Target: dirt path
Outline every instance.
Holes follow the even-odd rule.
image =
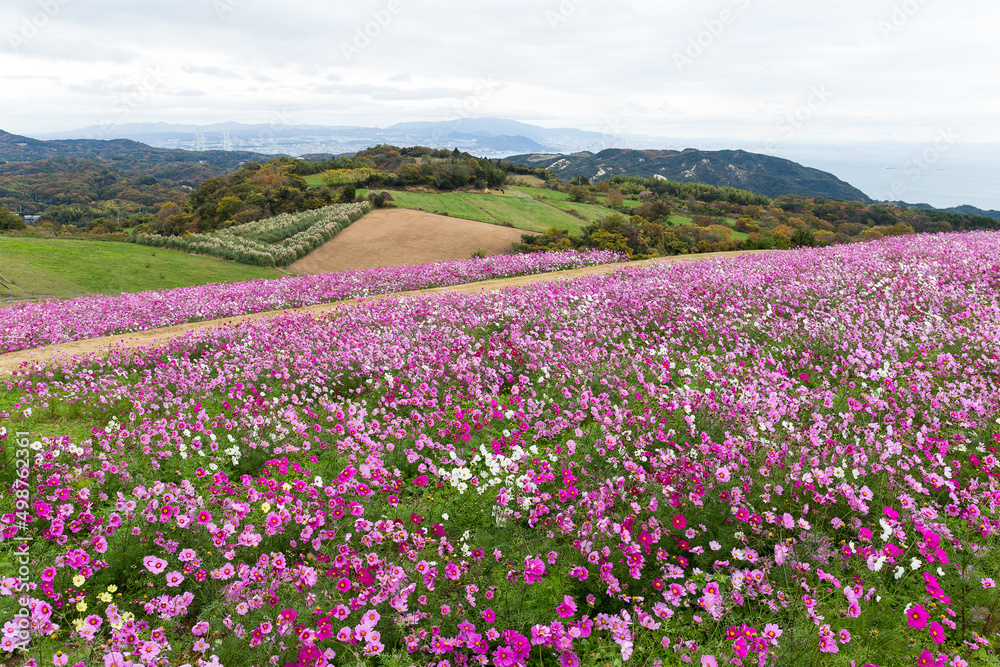
[[[107,353],[115,347],[133,348],[163,344],[192,330],[215,327],[246,321],[272,318],[288,312],[300,312],[321,315],[363,301],[370,301],[395,296],[408,296],[449,292],[474,294],[498,289],[559,280],[566,280],[590,275],[610,273],[625,267],[643,266],[659,262],[694,261],[715,257],[764,252],[760,251],[735,251],[660,258],[636,262],[589,267],[565,271],[485,281],[449,287],[443,287],[322,304],[289,310],[271,311],[131,333],[70,342],[0,355],[0,377],[9,375],[25,362],[32,364],[44,363],[64,357],[94,353]]]
[[[490,255],[508,252],[512,243],[520,242],[523,230],[406,209],[379,209],[366,215],[319,248],[291,265],[291,270],[301,274],[315,275],[340,271],[415,265],[454,260],[468,259],[479,249]]]

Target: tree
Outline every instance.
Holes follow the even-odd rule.
[[[348,184],[344,186],[339,199],[340,203],[350,203],[354,201],[356,197],[356,187],[352,184]]]
[[[232,219],[235,214],[239,211],[243,204],[239,197],[233,196],[227,196],[218,201],[216,208],[216,221],[220,224]]]
[[[624,201],[624,195],[620,190],[612,189],[607,192],[606,201],[607,205],[612,208],[617,208],[623,205]]]
[[[790,241],[793,246],[815,247],[817,243],[813,230],[804,225],[802,225],[797,227],[791,237]]]
[[[21,217],[8,211],[6,208],[0,207],[0,231],[22,230],[26,228],[26,226]]]
[[[582,185],[574,185],[569,188],[569,196],[571,201],[580,203],[584,203],[590,200],[591,196],[590,190],[586,187]]]

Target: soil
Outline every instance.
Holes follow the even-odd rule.
[[[359,302],[385,298],[393,295],[383,295],[373,297],[316,305],[293,310],[273,311],[181,325],[145,331],[70,342],[0,355],[0,377],[11,374],[23,364],[36,365],[71,356],[93,354],[107,354],[111,349],[119,347],[130,348],[163,345],[171,339],[197,329],[229,325],[241,322],[275,317],[288,312],[303,312],[322,315]],[[400,293],[404,296],[449,292],[464,293],[479,293],[504,288],[613,272],[624,267],[640,266],[659,262],[696,261],[713,257],[728,256],[767,251],[735,251],[660,258],[630,263],[597,266],[558,272],[531,275]],[[343,232],[349,231],[370,216],[366,217]]]
[[[483,251],[487,256],[509,252],[512,243],[520,242],[523,230],[406,209],[378,209],[366,215],[319,248],[289,266],[293,272],[312,275],[349,270],[415,265],[470,258],[475,251]]]

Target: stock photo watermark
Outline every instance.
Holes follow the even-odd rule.
[[[341,42],[340,47],[341,53],[345,60],[349,64],[366,49],[381,35],[384,30],[388,28],[396,17],[405,9],[401,0],[390,0],[385,7],[371,12],[371,19],[362,26],[356,26],[353,40],[349,42]]]
[[[442,121],[448,123],[448,126],[436,128],[431,138],[435,143],[440,141],[449,133],[457,129],[461,120],[471,118],[479,111],[482,106],[502,85],[489,76],[480,80],[475,90],[469,95],[446,110],[442,116]]]
[[[147,103],[153,94],[166,87],[162,72],[155,66],[149,66],[143,72],[142,78],[134,89],[128,92],[120,94],[110,106],[110,115],[102,120],[92,134],[91,138],[98,139],[105,138],[114,126],[125,122],[136,109]]]
[[[39,0],[36,4],[39,10],[24,18],[20,26],[16,29],[8,32],[8,41],[12,50],[16,52],[34,38],[54,20],[64,7],[70,4],[72,0]]]
[[[811,86],[804,102],[792,111],[786,113],[778,122],[775,127],[775,135],[765,143],[766,148],[773,150],[781,140],[791,140],[797,132],[811,121],[834,97],[834,93],[824,84]]]
[[[291,125],[292,118],[285,108],[273,112],[270,119],[265,126],[259,130],[257,138],[261,145],[274,145],[276,142],[276,134],[274,128],[278,127]]]
[[[674,61],[678,71],[682,72],[711,48],[724,34],[729,26],[737,21],[741,13],[750,9],[753,0],[732,0],[732,4],[736,6],[736,10],[728,8],[722,10],[717,17],[703,21],[704,29],[689,38],[685,48],[674,53]]]
[[[900,201],[910,186],[919,181],[958,141],[959,137],[952,128],[939,130],[934,141],[922,151],[910,157],[904,165],[902,171],[907,178],[894,181],[891,185],[889,191],[880,195],[878,199],[882,201]]]
[[[889,16],[878,21],[877,26],[884,39],[888,39],[894,34],[903,28],[923,7],[927,2],[927,0],[905,0],[902,3],[894,4],[891,12]]]
[[[545,14],[546,19],[553,30],[557,28],[562,23],[566,22],[576,13],[578,9],[590,0],[562,0],[555,10],[547,10]]]
[[[213,7],[220,21],[223,21],[227,15],[233,12],[243,4],[244,0],[214,0]]]
[[[31,499],[31,489],[29,480],[31,459],[29,433],[25,432],[17,432],[15,438],[15,462],[16,478],[12,484],[12,492],[14,499],[14,513],[18,544],[12,555],[12,563],[17,581],[16,598],[18,609],[12,621],[15,625],[14,648],[23,651],[27,650],[30,639],[30,632],[29,584],[32,580],[30,549],[31,538],[27,533]]]

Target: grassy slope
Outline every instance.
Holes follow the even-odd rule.
[[[41,239],[0,236],[0,274],[30,295],[76,295],[90,293],[136,292],[151,289],[164,289],[208,283],[278,277],[283,274],[276,270],[250,266],[168,250],[124,243],[67,239]],[[8,290],[0,290],[0,296],[8,296]],[[18,296],[22,293],[15,290],[13,295]]]
[[[565,230],[573,234],[579,234],[582,226],[581,221],[571,215],[544,202],[506,196],[469,194],[466,198],[498,219],[511,223],[514,227],[531,231],[544,232],[550,228]]]
[[[419,193],[391,191],[395,204],[401,207],[445,214],[461,218],[493,223],[508,222],[516,228],[544,233],[549,228],[564,230],[578,236],[584,226],[611,215],[613,211],[603,206],[572,202],[568,193],[534,187],[516,186],[509,188],[533,198],[528,199],[492,194],[488,195],[465,193]],[[692,218],[673,214],[669,221],[675,225],[685,225],[692,223]],[[748,236],[744,233],[733,231],[732,238],[742,240]],[[735,225],[733,220],[725,220],[722,224]],[[628,205],[638,205],[639,202],[630,200]],[[366,195],[367,191],[360,190],[359,194]]]
[[[528,231],[543,232],[552,227],[578,235],[585,222],[545,202],[496,194],[448,193],[422,193],[391,191],[394,203],[399,207],[439,213],[461,218],[496,224],[508,223],[514,227]],[[367,191],[359,190],[359,195],[366,195]]]
[[[458,193],[437,194],[391,191],[391,195],[395,204],[401,208],[417,209],[451,215],[450,216],[484,222],[497,223],[502,222],[467,200],[464,194]]]
[[[514,187],[513,189],[532,197],[540,197],[546,199],[568,201],[570,197],[569,193],[550,190],[545,188],[527,187]]]

